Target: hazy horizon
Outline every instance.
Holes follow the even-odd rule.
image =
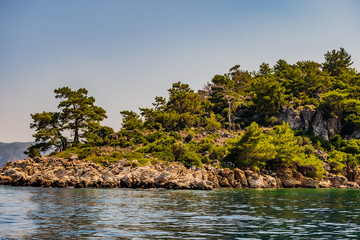
[[[189,84],[195,90],[201,89],[214,75],[226,73],[233,65],[240,64],[242,69],[251,71],[258,70],[258,66],[264,62],[274,65],[281,58],[292,64],[302,60],[324,61],[324,54],[328,51],[342,47],[352,56],[353,66],[359,71],[360,67],[360,1],[350,0],[287,1],[283,0],[273,1],[260,0],[256,1],[216,1],[210,0],[188,1],[143,0],[127,1],[88,1],[2,0],[0,4],[0,104],[1,119],[0,130],[0,142],[33,142],[32,131],[29,127],[31,121],[30,114],[45,111],[57,111],[58,100],[53,92],[56,88],[68,86],[73,89],[86,88],[96,100],[96,105],[103,107],[107,112],[108,118],[102,123],[119,131],[121,124],[120,110],[133,110],[138,112],[138,107],[150,107],[156,96],[168,96],[167,91],[174,82],[181,81]]]

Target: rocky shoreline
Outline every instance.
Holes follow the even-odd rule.
[[[232,170],[228,168],[223,169],[212,165],[204,165],[204,168],[199,168],[193,167],[189,169],[178,163],[163,163],[159,162],[153,165],[140,166],[136,160],[131,162],[125,159],[119,161],[106,167],[88,161],[75,159],[65,159],[54,157],[42,157],[38,158],[29,158],[15,162],[10,162],[2,169],[0,169],[0,185],[26,186],[49,187],[63,188],[67,187],[84,188],[141,188],[146,189],[153,188],[210,190],[218,188],[337,188],[346,188],[359,189],[360,179],[360,171],[350,169],[346,172],[346,176],[338,175],[327,173],[325,178],[321,180],[317,180],[305,176],[299,172],[294,172],[290,169],[280,169],[276,172],[270,174],[260,173],[249,170],[243,170],[236,168]]]

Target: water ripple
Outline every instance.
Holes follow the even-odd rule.
[[[360,238],[360,191],[349,190],[299,189],[253,190],[182,191],[155,190],[151,191],[120,189],[59,189],[12,187],[0,186],[0,239],[131,239],[307,239],[311,238],[322,239],[352,239]]]

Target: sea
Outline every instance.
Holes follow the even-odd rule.
[[[225,189],[208,191],[188,190],[170,190],[104,189],[48,188],[0,186],[0,239],[360,239],[360,190],[330,189]]]

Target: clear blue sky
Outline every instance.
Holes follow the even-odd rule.
[[[258,70],[258,66],[264,61],[273,65],[281,58],[292,64],[299,60],[312,60],[323,63],[323,56],[327,51],[344,47],[347,52],[351,54],[356,69],[360,71],[360,1],[340,0],[283,0],[279,1],[259,0],[134,0],[130,1],[114,0],[60,0],[0,0],[0,142],[31,141],[33,132],[29,128],[31,113],[46,111],[56,111],[58,100],[54,98],[53,89],[66,86],[76,89],[83,87],[89,90],[89,95],[95,97],[96,103],[107,111],[108,119],[102,123],[117,130],[121,127],[121,116],[119,112],[123,110],[138,110],[138,107],[150,107],[155,96],[167,96],[167,90],[173,82],[180,81],[187,83],[195,90],[201,89],[214,75],[226,73],[230,67],[239,63],[244,70]]]

